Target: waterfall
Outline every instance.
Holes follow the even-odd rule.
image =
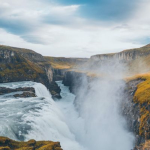
[[[91,90],[87,93],[84,87],[88,85],[85,84],[80,90],[79,97],[75,98],[74,94],[70,93],[69,88],[64,86],[61,81],[57,82],[61,89],[61,93],[62,99],[54,101],[46,87],[40,83],[30,82],[18,82],[14,83],[0,84],[0,87],[18,88],[19,87],[34,87],[37,97],[27,98],[14,98],[12,95],[14,94],[7,94],[0,97],[0,116],[1,120],[0,129],[0,135],[9,137],[16,140],[27,140],[31,139],[40,140],[45,140],[60,141],[61,145],[64,150],[91,150],[95,149],[100,150],[128,150],[132,149],[133,145],[134,139],[133,135],[127,131],[126,127],[126,123],[122,116],[119,113],[120,97],[122,93],[119,91],[123,88],[124,84],[122,81],[113,81],[100,80],[90,83]]]
[[[64,115],[59,107],[56,102],[52,99],[51,95],[45,86],[40,83],[30,82],[16,82],[12,83],[0,84],[0,87],[12,88],[25,87],[34,87],[37,97],[27,98],[17,98],[13,97],[13,93],[4,95],[0,97],[0,116],[1,120],[0,129],[0,136],[4,136],[17,140],[24,140],[26,141],[32,139],[39,140],[43,140],[60,141],[62,146],[65,150],[76,150],[80,149],[84,150],[84,149],[76,140],[74,135],[70,130],[65,119],[66,119]],[[74,96],[70,93],[72,96],[73,100],[75,96]]]

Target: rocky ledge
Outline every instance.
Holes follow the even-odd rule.
[[[62,149],[59,142],[45,141],[39,141],[31,140],[27,142],[18,142],[5,137],[0,137],[0,150],[62,150]]]
[[[0,87],[0,95],[1,95],[17,92],[21,92],[23,93],[19,93],[12,95],[15,97],[24,97],[22,98],[31,97],[36,97],[35,90],[34,88],[30,87],[18,88],[14,89],[2,87]]]

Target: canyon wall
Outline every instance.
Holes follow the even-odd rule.
[[[138,58],[146,56],[150,54],[150,45],[146,45],[146,46],[139,48],[132,49],[128,50],[124,50],[124,51],[118,53],[104,54],[97,55],[91,56],[91,60],[95,61],[99,60],[100,61],[109,61],[111,59],[120,60],[118,61],[127,62],[132,61]]]
[[[3,83],[9,82],[26,81],[32,81],[39,82],[45,85],[51,92],[53,97],[60,97],[60,89],[54,81],[53,78],[53,72],[52,68],[50,64],[46,62],[45,58],[41,55],[33,51],[24,49],[20,49],[12,47],[4,46],[0,46],[0,82]]]

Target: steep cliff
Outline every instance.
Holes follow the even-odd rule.
[[[142,57],[146,56],[150,54],[150,44],[145,46],[144,47],[132,49],[126,50],[123,51],[118,53],[104,54],[91,56],[91,59],[94,60],[98,60],[103,61],[107,60],[109,61],[111,59],[118,59],[120,61],[127,62],[131,61],[140,57]]]
[[[126,81],[126,86],[124,90],[124,94],[122,98],[122,108],[121,108],[123,116],[125,117],[128,125],[128,129],[132,132],[133,132],[136,138],[135,145],[139,145],[144,142],[145,142],[145,138],[141,135],[140,134],[140,130],[139,132],[140,126],[140,116],[141,118],[140,111],[140,106],[139,104],[134,102],[134,96],[137,89],[138,84],[139,84],[144,81],[143,80],[139,78],[140,79],[136,78],[138,79],[131,80],[127,82]]]
[[[129,75],[135,75],[141,73],[145,73],[149,71],[150,71],[150,44],[145,46],[144,47],[132,49],[121,51],[123,52],[108,54],[103,54],[91,56],[88,66],[94,70],[94,67],[95,69],[97,65],[102,65],[107,62],[108,63],[112,64],[113,60],[114,61],[117,63],[121,62],[122,64],[123,62],[124,68],[125,68],[124,73],[126,76]]]
[[[86,64],[89,59],[87,58],[73,58],[57,57],[45,57],[46,61],[52,66],[53,74],[53,80],[55,81],[59,80],[63,80],[64,77],[66,72],[71,71],[73,69],[77,70],[81,68],[81,66]]]
[[[24,81],[32,81],[39,82],[45,85],[51,92],[53,97],[60,97],[60,89],[57,85],[53,80],[53,73],[51,65],[47,63],[43,56],[30,50],[16,48],[12,47],[4,46],[0,46],[0,82],[3,83],[7,82]]]

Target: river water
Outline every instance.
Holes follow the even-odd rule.
[[[117,108],[114,101],[105,101],[108,99],[115,99],[112,95],[105,92],[106,89],[100,89],[94,92],[94,96],[90,93],[86,94],[81,103],[80,108],[75,107],[75,95],[69,92],[69,88],[63,85],[61,80],[57,82],[61,89],[61,94],[62,98],[54,101],[46,87],[40,83],[38,83],[27,81],[29,82],[19,82],[0,84],[0,87],[16,88],[21,87],[34,87],[37,97],[27,98],[17,98],[13,97],[14,93],[7,94],[0,96],[0,136],[5,136],[17,140],[24,140],[26,141],[30,139],[41,140],[45,140],[60,141],[63,150],[128,150],[132,149],[134,143],[134,139],[133,135],[126,130],[124,126],[125,122],[123,119],[120,119],[120,115],[118,113]],[[98,95],[99,99],[96,99]],[[99,94],[102,92],[104,94]]]

